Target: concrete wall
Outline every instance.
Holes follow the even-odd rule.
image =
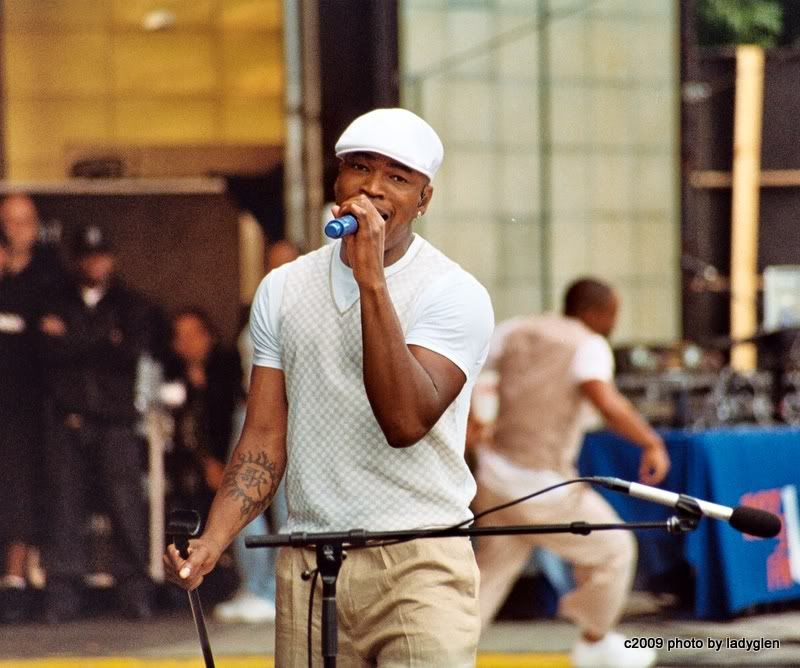
[[[479,277],[492,294],[498,319],[559,307],[564,285],[587,272],[607,279],[619,288],[624,301],[615,341],[670,342],[680,333],[678,166],[678,38],[677,3],[666,0],[407,0],[401,4],[401,62],[403,103],[426,117],[442,136],[447,151],[431,208],[419,231]]]

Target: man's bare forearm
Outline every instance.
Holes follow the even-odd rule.
[[[244,526],[266,509],[271,501],[276,491],[280,480],[275,463],[269,459],[264,451],[254,453],[250,452],[236,453],[226,468],[221,486],[220,491],[225,498],[232,499],[239,504],[239,510]]]
[[[648,423],[640,416],[633,405],[617,388],[607,381],[591,380],[581,384],[581,391],[601,413],[606,422],[608,428],[643,448],[659,447],[663,444],[661,439]]]
[[[243,437],[226,467],[221,485],[212,503],[207,526],[204,536],[218,543],[223,549],[231,542],[238,532],[265,510],[270,504],[280,483],[285,467],[285,451],[260,445],[251,438]]]
[[[643,448],[658,447],[662,446],[662,440],[655,430],[640,416],[634,407],[627,399],[620,397],[619,401],[612,412],[606,416],[608,426],[617,433]]]
[[[432,379],[410,352],[405,342],[402,328],[386,288],[382,287],[374,290],[361,289],[361,306],[363,341],[363,363],[365,390],[374,414],[389,443],[394,447],[403,447],[414,443],[425,434],[438,416],[433,414],[432,407],[436,405],[437,389]]]

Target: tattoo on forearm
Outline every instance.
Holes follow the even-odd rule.
[[[221,491],[226,497],[240,500],[240,513],[242,518],[246,518],[248,522],[264,511],[269,504],[275,492],[279,482],[277,470],[275,464],[262,452],[255,454],[248,452],[237,455],[227,466],[222,482]]]

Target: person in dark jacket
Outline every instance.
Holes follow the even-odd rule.
[[[186,390],[186,401],[174,411],[175,420],[174,449],[169,455],[167,465],[172,481],[171,506],[196,508],[204,517],[207,513],[214,495],[220,484],[232,436],[234,413],[243,397],[241,366],[238,351],[223,346],[210,319],[202,309],[190,307],[177,312],[172,320],[172,356],[164,372],[167,379],[181,382]]]
[[[4,484],[0,486],[0,556],[2,571],[0,581],[0,620],[7,622],[25,621],[31,610],[32,598],[28,576],[38,563],[37,546],[41,540],[42,520],[48,509],[36,493],[42,468],[42,377],[36,346],[38,323],[45,301],[64,275],[59,259],[52,249],[39,243],[39,217],[33,201],[25,194],[12,194],[3,199],[0,205],[0,469],[4,474]]]
[[[133,619],[151,617],[152,584],[148,574],[148,542],[146,504],[142,483],[144,442],[135,431],[139,416],[134,404],[138,362],[151,345],[151,305],[115,277],[115,255],[102,229],[94,224],[80,229],[75,250],[76,280],[53,299],[51,311],[42,318],[42,350],[45,363],[49,422],[46,459],[53,518],[45,560],[48,577],[45,601],[45,621],[57,622],[76,618],[80,613],[80,585],[88,567],[87,542],[82,535],[92,502],[100,504],[100,510],[110,516],[115,553],[112,564],[122,614]]]

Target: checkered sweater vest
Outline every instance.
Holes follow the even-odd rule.
[[[413,446],[397,450],[388,445],[370,407],[363,382],[360,300],[341,313],[333,298],[331,278],[332,255],[339,245],[325,247],[298,259],[287,276],[281,306],[281,348],[288,403],[287,466],[286,485],[290,531],[325,531],[361,528],[368,530],[394,530],[455,523],[470,517],[468,506],[476,490],[463,456],[463,432],[457,426],[455,403],[447,409],[429,433]],[[413,304],[431,281],[458,266],[424,241],[410,263],[387,279],[390,296],[404,331],[408,331]]]

